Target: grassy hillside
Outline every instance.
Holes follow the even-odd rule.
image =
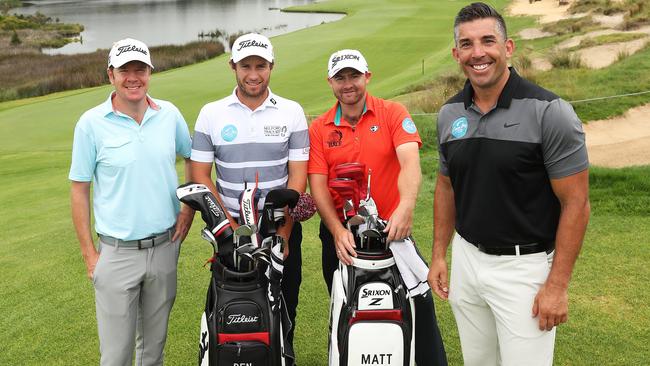
[[[80,113],[107,98],[110,87],[101,87],[0,104],[0,235],[0,345],[0,365],[89,365],[99,363],[92,283],[87,280],[69,215],[68,172],[73,127]],[[645,280],[649,275],[650,214],[647,210],[650,168],[617,170],[595,169],[592,174],[593,217],[571,290],[571,321],[558,332],[557,365],[640,365],[650,358],[650,352],[644,343],[650,318],[650,293]],[[311,9],[348,12],[349,16],[340,21],[273,38],[277,60],[271,85],[275,93],[300,101],[309,115],[323,111],[334,102],[325,80],[327,56],[339,48],[359,48],[367,58],[374,73],[370,91],[384,97],[396,96],[410,85],[430,80],[437,73],[454,67],[450,55],[452,17],[465,2],[418,0],[342,0],[313,5]],[[196,358],[199,314],[204,302],[209,272],[201,266],[211,253],[209,246],[197,236],[202,224],[197,218],[179,259],[179,289],[171,320],[166,353],[166,365],[192,365]],[[317,236],[317,218],[304,225],[303,260],[303,280],[296,343],[300,365],[326,365],[328,295],[320,274],[320,246]],[[231,93],[235,81],[227,66],[227,57],[222,56],[207,62],[153,75],[151,95],[173,101],[182,110],[191,128],[201,105]],[[430,251],[432,219],[431,209],[437,158],[431,137],[426,139],[422,163],[425,178],[417,208],[415,234],[426,257]],[[451,365],[462,364],[455,323],[447,303],[435,302]],[[416,121],[423,136],[433,136],[435,131],[430,117],[417,117]],[[511,30],[531,23],[530,19],[518,18],[509,23]],[[507,1],[493,1],[501,8]],[[426,70],[422,76],[422,59]]]

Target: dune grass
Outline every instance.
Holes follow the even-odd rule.
[[[0,203],[0,277],[0,330],[0,365],[90,365],[99,363],[92,283],[87,280],[69,214],[69,184],[67,180],[73,127],[80,113],[108,97],[109,87],[98,87],[0,104]],[[650,355],[644,342],[650,320],[648,278],[650,219],[648,196],[649,167],[618,170],[592,169],[593,216],[571,289],[571,321],[558,332],[556,365],[643,365]],[[310,114],[322,112],[334,102],[325,82],[326,60],[331,52],[340,48],[359,48],[365,53],[374,74],[369,90],[379,96],[391,97],[409,89],[411,85],[432,80],[436,75],[454,70],[450,56],[452,15],[464,4],[456,2],[351,0],[315,4],[315,9],[345,11],[350,15],[341,21],[274,38],[277,60],[271,85],[275,93],[298,100]],[[189,365],[196,361],[199,315],[204,302],[210,272],[201,266],[211,254],[209,245],[197,235],[202,224],[198,216],[179,258],[179,289],[171,318],[166,354],[167,365]],[[303,279],[296,337],[298,360],[301,365],[326,365],[328,299],[320,268],[320,246],[317,236],[318,221],[316,217],[304,224]],[[231,93],[234,83],[225,55],[202,63],[153,75],[151,95],[173,101],[182,110],[191,128],[201,105]],[[415,120],[425,143],[422,155],[424,179],[416,210],[415,235],[424,257],[430,256],[432,233],[432,201],[437,160],[434,116],[416,116]],[[451,365],[462,365],[455,323],[447,303],[436,301],[439,319]],[[567,70],[559,79],[572,77],[590,85],[593,93],[608,82],[619,88],[626,87],[622,79],[618,84],[596,71],[589,75]],[[542,79],[561,93],[576,93],[548,74]],[[610,72],[620,76],[631,70],[619,65]],[[516,18],[510,25],[512,29],[531,20]],[[641,56],[636,65],[648,69]],[[425,75],[420,71],[425,59]],[[500,8],[506,1],[495,1]]]
[[[108,48],[89,53],[70,55],[51,55],[39,53],[5,54],[0,54],[0,84],[4,85],[0,93],[0,101],[5,101],[30,97],[40,96],[56,92],[104,85],[108,83],[108,77],[106,71]],[[224,48],[221,43],[204,41],[199,41],[181,45],[168,45],[152,47],[151,52],[155,57],[151,60],[158,72],[206,60],[224,53]]]

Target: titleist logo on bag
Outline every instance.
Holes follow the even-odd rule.
[[[211,212],[218,218],[221,216],[221,210],[217,207],[216,203],[208,196],[206,195],[205,194],[204,199],[208,205]]]
[[[251,316],[243,314],[230,314],[226,323],[228,325],[235,324],[250,323],[254,323],[258,322],[259,317],[257,316]]]

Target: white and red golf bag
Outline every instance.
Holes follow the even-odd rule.
[[[290,366],[294,364],[294,351],[286,339],[291,326],[281,291],[283,264],[283,239],[276,235],[276,226],[283,224],[282,217],[276,217],[283,207],[296,205],[299,195],[293,190],[278,190],[269,192],[264,208],[268,237],[259,243],[257,225],[242,225],[233,231],[223,208],[205,185],[189,183],[177,188],[177,196],[184,203],[200,212],[207,225],[202,231],[202,236],[213,245],[214,254],[211,260],[211,275],[201,322],[198,362],[198,366]],[[248,208],[257,211],[253,202],[246,202]],[[249,200],[254,194],[243,197]],[[247,240],[240,240],[247,235]]]
[[[338,193],[344,205],[343,214],[347,226],[355,238],[357,257],[352,259],[353,264],[348,266],[340,262],[333,276],[330,309],[329,366],[375,365],[406,366],[415,365],[415,312],[413,299],[409,295],[398,270],[396,263],[386,241],[385,222],[379,218],[374,201],[370,196],[370,170],[366,181],[365,165],[358,163],[349,163],[336,166],[337,178],[330,180],[329,187]]]

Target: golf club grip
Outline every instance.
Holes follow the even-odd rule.
[[[267,194],[265,204],[269,205],[273,208],[281,208],[287,206],[290,208],[294,208],[297,204],[300,197],[300,195],[296,190],[285,188],[287,189],[276,189],[272,190]]]

